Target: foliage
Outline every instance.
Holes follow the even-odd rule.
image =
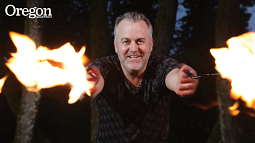
[[[176,53],[180,54],[190,49],[195,50],[214,47],[214,38],[215,22],[216,10],[218,2],[218,0],[183,0],[182,5],[188,10],[186,11],[187,15],[182,18],[177,22],[182,22],[181,29],[176,30],[173,43],[176,48],[178,48],[178,50]]]
[[[45,0],[45,7],[47,7],[51,8],[52,12],[52,18],[46,19],[44,19],[45,23],[44,22],[43,44],[44,45],[50,48],[57,48],[61,46],[67,42],[69,42],[75,47],[76,51],[80,51],[79,50],[84,44],[86,47],[90,47],[90,35],[89,28],[90,0]],[[89,53],[88,50],[85,54],[87,55]]]

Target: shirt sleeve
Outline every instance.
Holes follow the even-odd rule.
[[[165,85],[165,79],[168,73],[174,69],[179,68],[179,62],[176,60],[168,56],[159,55],[155,55],[154,58],[155,58],[154,60],[156,67],[156,75],[157,77],[160,81],[162,85]]]
[[[116,67],[117,69],[116,65],[118,61],[116,60],[116,56],[108,56],[106,57],[100,58],[95,60],[87,66],[86,70],[89,71],[91,68],[95,66],[96,67],[100,70],[101,75],[103,76],[104,80],[107,80],[110,75],[110,71],[115,71]]]

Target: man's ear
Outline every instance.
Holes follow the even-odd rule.
[[[152,52],[153,49],[153,44],[154,42],[152,37],[151,42],[151,48],[150,46]]]
[[[114,38],[114,46],[116,54],[117,52],[117,45],[115,44],[117,44]]]

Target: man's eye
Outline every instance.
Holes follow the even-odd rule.
[[[122,41],[123,44],[128,44],[130,42],[128,41]]]
[[[141,40],[136,42],[139,44],[143,44],[145,42]]]

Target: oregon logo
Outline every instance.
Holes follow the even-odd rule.
[[[5,9],[5,11],[6,15],[11,16],[21,16],[21,15],[25,16],[29,16],[29,18],[52,18],[51,9],[49,8],[39,8],[35,7],[31,8],[17,8],[13,5],[7,5]]]

